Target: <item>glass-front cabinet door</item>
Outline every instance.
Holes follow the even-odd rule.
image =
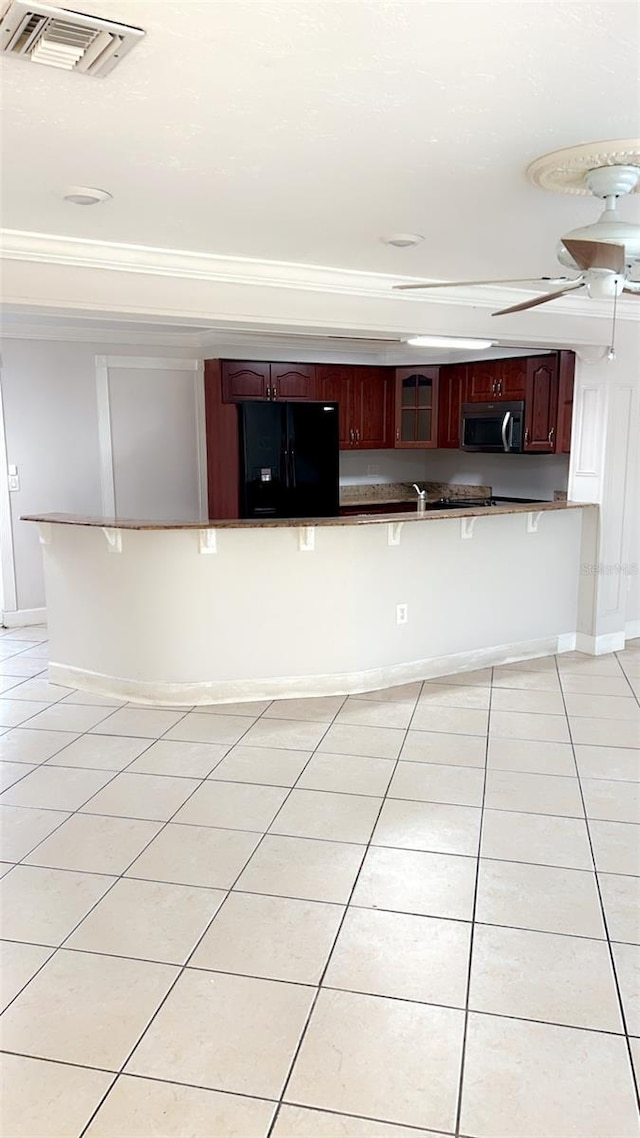
[[[420,448],[437,447],[437,417],[439,368],[435,366],[396,369],[396,397],[395,448]]]

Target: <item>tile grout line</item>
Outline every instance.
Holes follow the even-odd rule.
[[[108,895],[118,882],[118,881],[122,879],[127,871],[148,847],[151,843],[165,828],[171,819],[169,819],[163,823],[159,829],[136,855],[130,864],[125,867],[118,875],[105,874],[104,876],[113,876],[114,879],[109,887],[101,897],[92,905],[90,910],[85,913],[81,919],[67,935],[60,944],[54,947],[53,950],[42,964],[36,971],[26,982],[12,998],[2,1011],[2,1016],[13,1003],[22,993],[29,984],[52,959],[55,954],[61,949],[69,938],[76,930],[79,926],[89,915],[104,898]],[[80,808],[68,813],[68,817],[63,820],[63,821],[26,853],[23,856],[14,866],[26,864],[24,859],[31,856],[32,854],[36,852],[40,845],[47,841],[53,834],[58,832],[71,817],[77,814],[81,814]],[[114,773],[113,778],[108,781],[105,785],[106,786],[110,785],[118,775],[125,772],[130,763],[135,761],[134,757],[127,766],[121,770]],[[178,807],[171,816],[172,818],[175,814],[189,799],[199,787],[200,783],[193,790],[186,800]],[[149,743],[149,747],[143,749],[143,751],[139,754],[144,754],[154,742],[158,742],[158,739],[152,739]],[[84,736],[90,734],[90,729],[87,731],[82,733],[77,737],[79,738]],[[87,815],[93,817],[100,816],[98,815]],[[112,817],[114,816],[104,815],[103,817]],[[95,795],[89,796],[94,798]],[[167,730],[171,730],[170,726]],[[78,740],[74,740],[71,742],[75,742]],[[64,746],[61,750],[65,750]],[[69,872],[73,872],[73,870],[69,870]],[[84,871],[88,873],[92,871]],[[163,739],[163,736],[158,737]],[[72,744],[65,744],[68,746]],[[179,723],[182,720],[178,720]],[[8,874],[4,876],[9,876]]]
[[[226,896],[216,908],[211,918],[182,964],[177,966],[178,971],[162,999],[140,1034],[136,1039],[133,1046],[118,1069],[113,1080],[100,1100],[77,1138],[83,1138],[87,1130],[118,1081],[136,1050],[143,1040],[153,1023],[186,970],[189,962],[199,947],[231,893],[240,877],[266,837],[267,831],[265,831],[258,842],[245,861],[230,886],[226,891]],[[170,818],[162,828],[140,852],[123,873],[132,867],[135,862],[155,839],[169,825]],[[232,747],[237,746],[250,729],[265,713],[268,708],[265,708],[261,715],[249,724],[246,730]],[[173,817],[190,799],[203,784],[208,781],[208,776],[202,779],[189,797],[174,813]],[[334,720],[330,720],[321,738],[326,734]],[[291,787],[282,805],[287,801],[293,789]],[[310,755],[307,762],[311,761],[314,751]],[[226,755],[218,761],[222,762]]]
[[[214,772],[216,768],[220,763],[224,761],[228,754],[232,752],[234,747],[238,745],[244,736],[241,736],[239,740],[236,743],[232,744],[227,753],[219,758],[217,762],[207,776],[199,780],[199,786],[194,788],[192,792],[192,794],[195,794],[196,790],[207,781],[216,781],[210,779],[210,775]],[[308,764],[317,752],[317,748],[321,745],[318,742],[317,746],[311,754],[305,765],[305,767],[294,784],[293,785],[292,787],[288,788],[282,788],[285,789],[289,789],[289,795],[295,787],[296,790],[297,789],[307,789],[305,788],[301,788],[297,786],[297,784],[302,776],[304,772],[304,770]],[[73,933],[75,930],[89,914],[95,906],[93,906],[91,910],[87,913],[69,934],[58,948],[62,948],[69,936],[73,935]],[[161,833],[165,826],[169,824],[177,811],[170,817],[172,818],[167,819],[163,826],[160,829],[156,835],[155,834],[151,840],[150,838],[150,842],[154,841],[157,836]],[[130,765],[135,762],[138,757],[140,757],[141,756],[136,756],[136,758],[132,759],[128,765],[127,763],[127,767],[123,768],[119,771],[115,772],[113,778],[117,777],[118,774],[123,773],[127,770]],[[216,911],[216,913],[209,924],[208,928],[206,929],[202,935],[203,936],[204,936],[215,919],[215,918],[220,910],[220,909],[225,902],[224,899],[221,905]],[[246,864],[240,871],[236,880],[232,886],[231,885],[231,889],[234,889],[238,879],[244,871],[245,867],[246,868]],[[388,788],[387,786],[387,790],[383,796],[381,805],[381,809],[388,797]],[[162,737],[163,736],[157,737],[159,738],[149,740],[149,747],[153,745],[153,743],[159,741]],[[394,773],[397,768],[400,761],[400,756],[398,756],[398,757],[394,762]],[[365,848],[365,858],[371,844],[371,839],[370,839]],[[253,856],[253,855],[259,847],[260,843],[259,842],[256,848],[249,857],[247,863],[250,861]],[[351,896],[347,904],[347,907],[345,907],[345,913],[343,917],[343,921],[344,920],[344,916],[346,916],[346,912],[348,911],[348,907],[351,903]],[[136,857],[132,863],[131,862],[132,866],[135,862],[141,855],[144,851],[143,849]],[[43,763],[37,764],[34,766],[38,767],[42,765],[46,765],[46,763],[50,760],[48,759],[43,761]],[[260,719],[264,713],[264,712],[254,720],[252,720],[252,725]],[[328,968],[329,961],[331,957],[331,953],[333,952],[333,947],[330,954],[330,955],[324,970],[326,972],[327,966]],[[191,795],[181,805],[181,806],[176,809],[180,810],[185,803],[190,799]],[[86,734],[91,734],[91,730],[89,730],[89,731],[81,733],[82,734],[78,737],[81,737]],[[485,758],[485,781],[486,783],[487,764]],[[196,945],[193,949],[190,955],[189,960],[193,954],[198,946]],[[479,865],[480,856],[480,852],[479,851],[477,857],[478,867]],[[99,900],[96,904],[99,904],[102,899],[106,896],[106,892]],[[349,792],[334,791],[329,792],[332,793],[347,793]],[[190,713],[191,709],[187,709],[189,710],[185,711],[184,715],[188,715]],[[409,731],[409,727],[408,726],[405,730],[405,740],[406,738],[407,732]],[[56,754],[62,754],[65,748],[61,748],[63,749],[59,752],[53,753]],[[123,870],[119,877],[122,877],[125,872],[127,872],[127,870]],[[303,1032],[303,1036],[300,1041],[300,1045],[301,1047],[302,1039],[306,1030],[306,1026]],[[334,941],[334,946],[333,946],[335,949],[335,944],[340,930],[338,930],[338,934],[336,934],[336,941]],[[357,877],[356,878],[356,883],[354,883],[354,889],[357,882],[357,878],[359,875],[360,871],[359,869]],[[322,982],[323,981],[320,981],[318,987],[318,993],[316,994],[316,998],[317,1000],[317,995],[319,992],[319,987]],[[414,714],[418,703],[418,700],[416,700],[416,704],[414,708]],[[105,785],[105,786],[109,785],[112,780],[111,778]],[[275,1119],[277,1116],[277,1111],[274,1117],[273,1124],[271,1125],[275,1124]],[[437,764],[440,766],[444,766],[449,765],[451,764]],[[73,813],[80,812],[81,807],[77,809],[79,810],[72,812]],[[268,834],[266,832],[262,835],[263,839]],[[579,1030],[598,1030],[596,1029],[585,1029],[583,1028]],[[360,869],[361,869],[364,861],[364,857],[363,856],[363,860],[361,863]],[[331,725],[331,723],[330,722],[327,726],[327,731]],[[231,890],[229,890],[227,894],[227,899],[230,894]],[[290,1077],[291,1072],[293,1069],[293,1063],[291,1069],[289,1076]],[[263,784],[248,784],[251,785],[265,785]],[[83,951],[81,950],[66,950],[69,951]],[[476,888],[477,886],[477,872],[476,874]],[[144,754],[148,747],[147,748],[140,754]],[[144,849],[148,848],[146,847],[151,843],[147,843],[147,846],[144,847]],[[140,1040],[137,1041],[139,1042],[134,1045],[137,1047]],[[96,791],[98,792],[93,792],[96,794],[100,793],[100,791]],[[287,797],[284,802],[286,802],[289,796],[288,794]],[[185,965],[183,965],[183,969],[187,966],[185,962]],[[146,1031],[150,1025],[147,1025],[147,1028],[145,1029],[145,1033]],[[487,734],[487,741],[489,740],[489,736]],[[42,841],[46,841],[48,839],[44,838],[46,839],[42,839]],[[71,744],[66,744],[65,747],[70,745]],[[113,711],[118,710],[120,709],[113,709]],[[226,781],[234,781],[232,780],[223,780]],[[47,960],[51,959],[50,955]],[[358,726],[357,724],[355,725],[350,725],[353,726]],[[145,773],[153,773],[151,772],[144,772]],[[163,777],[161,774],[160,776],[156,776],[159,777]],[[625,780],[617,780],[620,781],[627,781]],[[107,815],[108,818],[112,815]],[[37,848],[37,844],[34,848],[35,849]],[[495,859],[498,860],[505,860],[503,859]],[[310,1013],[309,1018],[310,1020],[311,1014],[311,1013]],[[485,1013],[488,1014],[495,1014],[493,1013]],[[515,1018],[522,1018],[520,1017],[512,1017]],[[108,715],[105,717],[107,718],[110,716]],[[483,817],[484,815],[484,808],[483,810]],[[475,899],[474,901],[474,908],[475,906]],[[168,728],[167,731],[172,729]],[[377,796],[370,796],[373,797],[379,797]],[[380,816],[379,815],[380,811],[378,814],[378,818]],[[26,854],[25,857],[30,855]],[[584,872],[590,872],[588,871],[581,871]],[[143,1076],[136,1076],[139,1077],[145,1077]],[[336,711],[336,717],[338,713]],[[53,756],[48,757],[51,758],[55,756]],[[61,823],[62,826],[65,823]],[[47,835],[48,838],[51,835]],[[58,950],[54,949],[54,952]],[[98,956],[101,953],[97,953]],[[295,1062],[295,1056],[294,1058],[294,1064]],[[94,768],[88,768],[91,769],[96,769]],[[390,847],[392,848],[396,848],[397,847]],[[578,778],[580,777],[578,773]],[[474,919],[474,924],[475,922],[475,917]],[[283,983],[287,981],[282,981]],[[281,1098],[280,1102],[281,1100],[282,1102],[282,1096]],[[249,730],[249,727],[246,729]],[[403,847],[399,847],[397,848],[402,848]],[[202,970],[205,971],[209,971],[207,970]],[[347,698],[349,697],[345,697],[345,699]],[[413,715],[412,713],[412,717],[413,719]],[[27,773],[31,773],[30,771]],[[139,772],[139,773],[143,773],[143,772]],[[536,772],[532,772],[530,773],[534,773]],[[283,805],[284,807],[284,803],[283,801]],[[480,851],[480,847],[479,845],[479,849]],[[108,894],[109,890],[107,890]],[[25,989],[21,989],[21,991],[23,990]],[[307,1020],[307,1024],[308,1026],[308,1022]],[[283,1090],[283,1094],[284,1096],[284,1092]],[[227,1093],[231,1093],[233,1092],[229,1092]],[[256,1097],[258,1096],[254,1096],[252,1097]],[[20,780],[17,781],[21,781],[21,778]],[[92,796],[89,797],[93,797],[93,794]],[[86,800],[89,801],[90,799]],[[180,720],[177,721],[180,722]],[[326,753],[329,754],[329,752]],[[110,714],[113,712],[109,713]],[[335,715],[334,718],[335,720]],[[325,733],[326,735],[326,730]],[[40,844],[39,842],[38,845]],[[353,889],[352,892],[353,894]],[[313,1011],[313,1006],[312,1009]],[[134,1048],[135,1051],[135,1046]]]
[[[339,923],[323,968],[317,983],[315,992],[299,1038],[286,1072],[275,1113],[265,1138],[271,1138],[281,1110],[299,1055],[301,1051],[320,995],[325,977],[349,910],[363,867],[372,844],[373,836],[388,796],[388,792],[399,763],[401,754],[414,718],[424,686],[424,681],[420,687],[408,724],[403,733],[403,738],[398,750],[398,754],[394,762],[394,768],[386,790],[383,796],[371,830],[369,839],[363,849],[363,853]]]
[[[628,684],[632,698],[640,705],[640,696],[636,692],[631,681],[631,678],[628,676],[623,663],[618,657],[619,653],[615,653],[614,655],[623,674],[625,682]]]
[[[469,1017],[469,1007],[473,960],[473,951],[480,872],[488,770],[488,758],[490,738],[491,714],[491,709],[493,694],[493,683],[491,682],[489,698],[489,714],[487,728],[481,810],[477,852],[473,900],[472,905],[467,978],[465,997],[464,1017],[457,1097],[454,1127],[456,1138],[460,1133],[464,1088],[464,1083]],[[491,681],[493,681],[494,670],[492,668]]]
[[[579,790],[583,806],[586,830],[593,864],[594,880],[599,902],[611,967],[614,986],[617,998],[623,1035],[626,1043],[627,1055],[632,1083],[638,1108],[640,1111],[640,1090],[634,1064],[622,993],[617,973],[614,951],[609,931],[606,911],[600,886],[598,867],[591,832],[589,816],[583,790],[579,765],[576,758],[570,719],[567,715],[571,743]]]

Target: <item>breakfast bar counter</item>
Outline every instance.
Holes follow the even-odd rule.
[[[577,627],[584,521],[596,509],[565,501],[434,510],[324,518],[174,522],[51,514],[31,515],[23,519],[38,524],[44,556],[51,658],[50,681],[103,695],[151,704],[193,705],[270,698],[355,693],[574,648]]]

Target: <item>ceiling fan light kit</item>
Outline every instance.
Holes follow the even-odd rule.
[[[550,191],[599,197],[604,201],[605,208],[596,222],[572,230],[559,241],[556,251],[558,262],[581,275],[575,278],[549,277],[472,281],[410,283],[394,286],[400,290],[443,288],[494,284],[563,283],[564,287],[503,309],[492,315],[502,315],[524,311],[552,301],[566,294],[586,287],[589,296],[599,299],[613,299],[615,320],[615,303],[621,292],[640,295],[640,281],[630,277],[640,260],[640,226],[621,221],[617,211],[618,197],[640,192],[640,139],[629,139],[583,145],[554,151],[535,160],[526,170],[530,179],[538,187]]]

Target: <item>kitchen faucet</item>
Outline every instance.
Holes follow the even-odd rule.
[[[417,509],[418,513],[424,513],[426,508],[426,489],[422,489],[416,484],[412,484],[414,490],[415,489],[418,496],[417,503]]]

